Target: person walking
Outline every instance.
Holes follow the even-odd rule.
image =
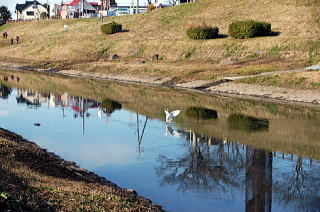
[[[11,47],[13,45],[14,41],[13,37],[12,39],[11,37]]]
[[[6,39],[8,35],[7,32],[4,32],[3,34],[3,38]]]
[[[16,43],[18,44],[20,40],[19,36],[16,36]]]

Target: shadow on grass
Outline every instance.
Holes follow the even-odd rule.
[[[267,36],[278,36],[282,33],[278,31],[273,31]]]
[[[230,36],[226,34],[219,34],[217,38],[218,39],[228,38]]]

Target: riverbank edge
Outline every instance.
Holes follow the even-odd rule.
[[[114,201],[116,206],[112,211],[117,211],[118,205],[126,211],[164,211],[161,206],[155,204],[150,200],[137,194],[135,190],[121,188],[106,179],[76,165],[76,163],[65,160],[53,153],[42,148],[35,143],[26,139],[15,133],[0,127],[0,149],[1,159],[4,163],[0,165],[1,176],[6,173],[11,173],[6,176],[10,179],[13,174],[16,178],[15,168],[21,166],[20,163],[22,163],[34,171],[39,172],[39,174],[43,175],[48,179],[54,177],[55,181],[66,180],[79,183],[80,182],[85,185],[96,185],[106,190],[111,190],[117,198],[113,197],[104,198],[109,201]],[[26,199],[13,199],[11,196],[11,190],[3,189],[7,186],[20,187],[19,183],[11,185],[5,182],[6,180],[1,178],[0,185],[0,208],[10,211],[12,209],[22,211],[26,208],[19,206],[20,202],[37,201],[29,197]],[[44,205],[39,205],[39,207],[32,205],[40,210],[43,209],[53,209],[71,211],[61,206],[49,205],[51,208],[40,208]],[[42,164],[33,164],[42,157],[46,159]],[[45,185],[45,189],[54,192],[61,192]],[[25,183],[25,176],[17,176],[23,179],[22,183]],[[21,149],[26,149],[29,151],[25,154]],[[6,170],[7,166],[12,167],[12,170]],[[35,159],[29,158],[31,152]],[[54,172],[54,170],[58,170],[61,172]],[[87,191],[92,187],[88,186]],[[10,203],[14,204],[12,208]],[[20,150],[21,154],[17,154]],[[49,195],[47,191],[45,195]]]
[[[233,98],[244,99],[274,103],[315,108],[318,108],[320,104],[320,93],[310,90],[316,95],[319,100],[315,101],[306,96],[306,99],[295,100],[294,98],[288,99],[281,97],[273,97],[272,94],[278,92],[278,89],[283,89],[282,93],[286,93],[289,89],[280,87],[262,86],[258,86],[264,90],[268,90],[268,93],[261,92],[257,93],[254,91],[255,85],[246,84],[245,88],[252,87],[252,92],[242,92],[238,87],[236,91],[228,88],[229,82],[238,85],[244,84],[236,81],[223,80],[219,80],[212,83],[195,81],[183,84],[177,84],[167,83],[169,79],[167,77],[161,78],[154,78],[146,76],[146,78],[136,78],[131,76],[121,75],[103,75],[87,73],[83,71],[75,70],[65,70],[43,69],[36,69],[32,67],[18,64],[6,63],[0,62],[0,69],[7,71],[26,72],[26,73],[30,72],[61,77],[81,78],[105,81],[109,81],[132,84],[138,84],[148,86],[162,87],[164,88],[186,90],[201,93],[210,94]],[[294,89],[290,90],[294,92],[304,92],[304,90]],[[227,84],[226,88],[223,87]]]

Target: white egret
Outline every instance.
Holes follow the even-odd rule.
[[[177,117],[180,113],[180,110],[175,110],[171,112],[168,111],[168,109],[164,109],[166,110],[164,111],[166,116],[166,123],[170,123],[173,119],[173,118]]]

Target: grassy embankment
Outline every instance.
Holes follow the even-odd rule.
[[[112,74],[125,74],[137,76],[141,75],[146,76],[160,77],[167,76],[173,78],[174,83],[197,79],[210,80],[226,76],[244,75],[283,69],[290,69],[320,62],[320,33],[319,20],[320,1],[314,0],[268,0],[262,1],[246,0],[242,1],[232,0],[223,1],[215,0],[199,0],[198,2],[150,12],[143,14],[107,18],[105,22],[114,21],[122,24],[126,31],[108,36],[101,33],[100,28],[101,23],[98,19],[50,20],[35,22],[9,24],[1,27],[0,31],[8,30],[9,36],[21,35],[21,44],[10,47],[9,42],[4,40],[0,41],[0,56],[2,61],[27,62],[35,66],[50,67],[61,69],[79,69],[85,71]],[[187,37],[186,30],[190,24],[202,22],[219,27],[221,35],[226,35],[228,31],[228,26],[233,20],[253,19],[272,23],[273,32],[279,32],[278,36],[263,37],[250,39],[238,40],[222,36],[218,39],[208,40],[192,40]],[[237,60],[236,64],[219,66],[220,59],[229,57]],[[117,61],[103,61],[113,52],[122,57]],[[158,54],[164,59],[157,63],[150,61],[151,55]],[[138,59],[146,59],[146,64],[139,64]],[[63,24],[69,25],[69,30],[64,30]]]
[[[261,76],[243,79],[239,81],[242,82],[250,84],[256,84],[270,86],[275,86],[293,88],[299,89],[320,90],[320,70],[316,71],[306,71],[298,73],[272,74],[274,75]]]
[[[300,107],[287,105],[228,98],[186,91],[175,90],[157,87],[149,87],[133,84],[127,84],[80,79],[74,79],[66,77],[57,77],[31,73],[3,72],[0,75],[0,82],[7,85],[34,90],[44,93],[53,93],[57,94],[67,92],[73,96],[82,96],[88,98],[94,99],[101,102],[105,99],[110,99],[121,103],[123,108],[142,114],[151,118],[164,120],[164,108],[179,109],[183,112],[175,120],[182,128],[194,130],[196,133],[203,134],[220,139],[227,137],[229,141],[237,141],[260,149],[264,149],[306,156],[316,159],[320,159],[319,132],[317,123],[320,118],[320,111],[315,108]],[[233,114],[242,114],[248,116],[270,120],[268,130],[258,131],[238,131],[230,128],[230,123],[227,119]],[[218,111],[218,119],[209,121],[191,119],[185,114],[189,107],[202,107]],[[17,82],[15,80],[6,82],[2,81],[4,75],[10,76],[12,74],[19,77],[21,81]]]

